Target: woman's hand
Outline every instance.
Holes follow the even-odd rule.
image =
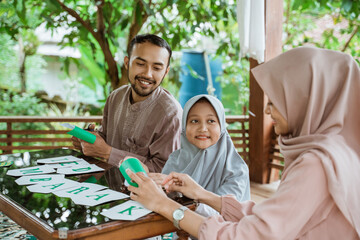
[[[168,199],[165,193],[160,186],[156,185],[156,183],[150,178],[144,175],[142,172],[134,173],[129,169],[127,169],[126,172],[134,182],[138,183],[138,187],[130,186],[127,189],[131,192],[130,197],[131,199],[140,203],[145,207],[150,210],[157,212],[161,209],[163,203]]]
[[[176,191],[180,192],[183,194],[187,197],[196,200],[198,200],[203,192],[207,190],[203,188],[192,179],[189,175],[180,173],[172,172],[171,172],[165,179],[162,183],[167,192]]]
[[[148,173],[148,176],[158,185],[162,185],[163,182],[168,175],[159,173]]]

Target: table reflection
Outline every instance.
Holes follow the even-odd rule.
[[[16,184],[16,177],[8,176],[5,173],[10,169],[22,168],[36,166],[36,160],[41,159],[68,155],[72,155],[76,157],[83,158],[91,163],[102,164],[101,162],[87,157],[76,151],[68,149],[57,149],[53,150],[48,150],[44,151],[19,153],[0,156],[0,161],[13,161],[12,165],[8,167],[4,167],[0,168],[0,190],[2,195],[5,196],[29,211],[55,229],[62,227],[66,227],[70,230],[94,226],[111,220],[99,214],[103,209],[107,209],[124,202],[126,199],[115,201],[92,207],[83,206],[74,204],[70,198],[63,198],[52,194],[34,193],[29,191],[26,187]],[[106,186],[113,190],[125,192],[126,190],[123,185],[123,179],[118,168],[107,165],[104,172],[85,174],[77,176],[65,177],[69,179],[82,182],[89,179],[94,183]],[[104,164],[100,167],[104,168]]]

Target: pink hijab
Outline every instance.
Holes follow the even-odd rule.
[[[312,152],[321,158],[327,178],[329,192],[342,213],[355,229],[360,237],[360,72],[358,64],[350,55],[334,51],[315,48],[301,47],[284,53],[268,62],[253,69],[252,72],[257,81],[272,102],[279,111],[288,121],[290,132],[288,136],[280,136],[279,141],[281,151],[285,158],[285,168],[306,152]]]

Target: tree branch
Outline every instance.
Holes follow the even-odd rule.
[[[359,30],[359,27],[360,25],[357,25],[357,26],[347,41],[342,50],[343,53],[348,47],[351,41],[355,35]]]
[[[97,5],[97,32],[99,32],[101,36],[104,36],[105,34],[105,30],[104,17],[103,12],[104,0],[99,1],[101,2],[101,3]]]
[[[287,2],[286,17],[285,23],[286,29],[286,33],[288,37],[290,35],[289,30],[289,21],[291,10],[291,0],[288,0]]]
[[[142,2],[140,1],[138,2],[141,4],[142,12],[144,12],[142,15],[142,22],[140,23],[136,22],[136,6],[134,9],[134,13],[133,15],[134,17],[130,27],[128,39],[128,48],[131,41],[137,34],[140,30],[143,25],[146,21],[148,17],[148,14],[144,10],[144,6]],[[150,0],[149,5],[151,4],[151,1]]]
[[[79,22],[97,39],[99,37],[98,35],[91,26],[90,23],[86,21],[82,18],[80,16],[76,11],[72,9],[67,7],[64,3],[59,0],[56,0],[61,6],[63,10],[65,10],[70,15],[73,17]]]

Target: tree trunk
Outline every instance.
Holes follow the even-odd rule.
[[[25,65],[26,55],[24,51],[24,49],[23,42],[21,37],[19,37],[19,73],[20,77],[21,93],[27,92],[26,91],[26,74]]]
[[[131,41],[138,33],[142,27],[144,22],[146,22],[148,15],[144,9],[142,2],[137,3],[140,4],[141,10],[143,12],[142,17],[142,22],[137,22],[136,19],[135,15],[136,7],[134,10],[133,15],[134,17],[130,27],[128,39],[127,49],[128,49]],[[116,88],[121,86],[124,85],[128,84],[127,70],[126,69],[124,65],[122,65],[121,70],[121,77]]]
[[[119,86],[117,87],[121,87],[120,86],[128,84],[127,70],[126,69],[124,64],[121,68],[121,77],[119,82]]]

